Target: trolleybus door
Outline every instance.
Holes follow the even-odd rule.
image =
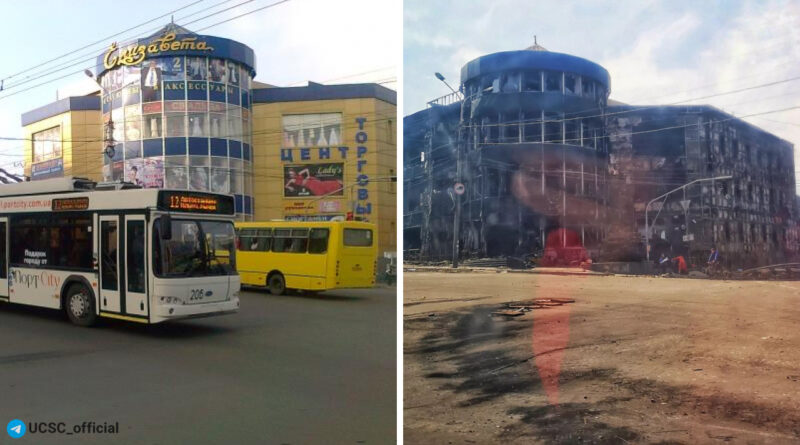
[[[99,220],[100,228],[98,232],[100,240],[99,247],[100,285],[98,299],[100,311],[107,312],[121,313],[120,276],[121,267],[120,262],[119,216],[100,215]]]
[[[8,230],[9,226],[7,217],[0,218],[0,299],[8,300],[9,295],[8,274],[8,263],[9,265],[8,256],[9,252],[8,239]]]
[[[149,304],[147,300],[146,265],[145,253],[146,239],[145,220],[143,215],[127,215],[125,219],[125,254],[126,262],[125,287],[126,313],[147,316],[149,309]]]

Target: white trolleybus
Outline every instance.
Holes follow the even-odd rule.
[[[170,320],[235,312],[239,307],[240,280],[235,267],[234,201],[232,196],[188,191],[144,189],[124,183],[96,183],[83,179],[69,177],[47,180],[0,185],[0,301],[64,310],[73,323],[84,326],[92,325],[100,316],[144,323],[156,323]]]

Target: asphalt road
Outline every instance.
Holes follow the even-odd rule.
[[[120,423],[117,435],[28,435],[12,440],[5,431],[0,432],[0,443],[133,443],[142,444],[271,443],[278,444],[349,443],[381,444],[396,442],[396,288],[381,288],[304,296],[273,296],[265,292],[243,292],[241,312],[233,315],[148,326],[108,320],[94,328],[72,327],[59,312],[0,303],[0,424],[4,428],[13,418],[28,422],[66,422],[67,430],[86,421]]]

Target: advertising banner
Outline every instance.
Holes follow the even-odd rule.
[[[125,181],[147,188],[163,188],[164,184],[163,162],[161,159],[146,158],[144,159],[138,159],[130,160],[125,162]]]
[[[58,158],[34,164],[31,167],[31,176],[33,180],[44,179],[48,178],[59,177],[63,175],[63,158]]]
[[[291,165],[284,167],[284,197],[308,197],[331,196],[341,196],[344,194],[343,175],[343,163],[323,163],[319,164]]]

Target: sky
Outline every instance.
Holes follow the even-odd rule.
[[[710,104],[737,116],[742,116],[800,106],[800,1],[677,1],[635,0],[593,1],[495,0],[490,2],[405,0],[404,13],[403,99],[405,115],[421,110],[429,100],[445,95],[451,91],[433,75],[440,71],[454,88],[458,88],[461,67],[470,60],[494,52],[523,49],[533,44],[535,34],[539,45],[549,50],[579,56],[598,63],[609,71],[611,78],[611,99],[635,105],[679,104]],[[795,144],[795,169],[800,171],[800,109],[745,118],[749,122]],[[692,99],[784,80],[797,79],[739,93],[696,100]]]
[[[104,52],[112,42],[148,35],[170,22],[169,15],[118,36],[109,37],[175,10],[175,22],[180,25],[247,1],[243,0],[204,0],[182,9],[198,0],[138,0],[134,2],[87,0],[28,0],[24,2],[4,3],[0,20],[0,41],[4,42],[0,70],[0,79],[4,79],[4,90],[0,92],[0,137],[22,137],[21,114],[67,96],[85,94],[95,88],[93,81],[82,73],[83,68],[94,67],[94,57]],[[303,86],[309,80],[325,84],[375,82],[396,90],[402,43],[401,20],[401,2],[394,0],[293,0],[202,31],[199,29],[271,4],[277,0],[253,0],[228,11],[185,26],[188,30],[232,39],[250,46],[256,53],[256,80],[277,86]],[[22,141],[0,141],[0,168],[11,168],[22,159]],[[43,70],[60,65],[74,65],[37,80],[31,79]],[[102,41],[43,67],[33,68],[40,64],[98,41]],[[26,91],[22,90],[59,77],[63,78]]]

